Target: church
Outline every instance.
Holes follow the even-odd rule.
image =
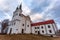
[[[9,23],[8,30],[7,34],[39,34],[48,36],[55,35],[57,30],[57,27],[55,22],[53,21],[55,20],[48,20],[46,21],[33,23],[30,17],[28,16],[24,16],[26,15],[22,14],[23,10],[22,9],[22,5],[20,5],[20,6],[16,8],[17,9],[13,12],[13,16],[12,19]]]

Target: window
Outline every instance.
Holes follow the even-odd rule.
[[[44,33],[43,29],[42,32],[43,33]]]
[[[48,25],[48,28],[50,28],[50,25]]]
[[[12,30],[12,28],[10,28],[10,30],[9,34],[11,34]]]
[[[39,29],[39,27],[36,28]]]
[[[41,28],[43,29],[43,25]]]
[[[23,17],[22,13],[21,15],[20,13],[19,16]]]
[[[51,32],[53,31],[49,30],[50,33],[53,33]]]
[[[36,27],[35,28],[36,30]]]
[[[24,25],[25,24],[21,25],[24,26]]]
[[[37,31],[34,32],[37,33]]]
[[[18,30],[17,28],[16,30]]]
[[[15,20],[20,21],[19,19],[15,19]]]
[[[18,15],[21,16],[21,14]]]
[[[14,24],[15,26],[15,21]]]
[[[37,27],[34,28],[37,29]]]
[[[35,29],[39,29],[39,27],[35,27]]]
[[[29,27],[29,25],[26,26]]]

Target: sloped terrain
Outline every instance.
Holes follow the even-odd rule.
[[[50,37],[39,35],[26,34],[21,34],[19,35],[0,35],[0,40],[60,40],[60,38],[58,37]]]

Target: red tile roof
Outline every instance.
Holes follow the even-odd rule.
[[[42,22],[32,23],[31,26],[36,26],[41,25],[50,24],[55,23],[54,20],[49,20]]]

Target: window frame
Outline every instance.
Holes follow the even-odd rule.
[[[29,25],[26,26],[29,27]]]
[[[52,30],[49,30],[49,33],[52,33]]]
[[[44,33],[44,30],[42,30],[42,33]]]
[[[34,32],[37,33],[37,31]]]
[[[24,24],[21,25],[24,26]]]
[[[48,28],[51,28],[50,24],[49,26],[48,24]]]
[[[43,26],[40,27],[43,29]]]

